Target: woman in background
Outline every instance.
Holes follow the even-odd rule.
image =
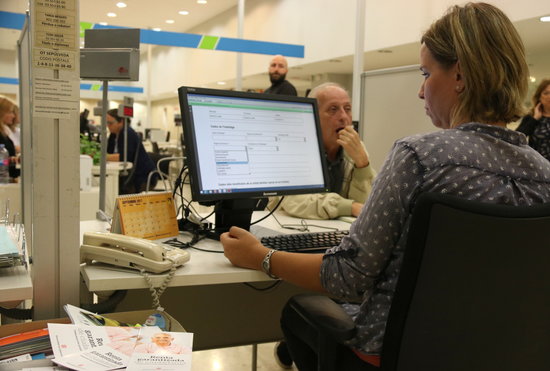
[[[532,98],[532,106],[528,114],[524,117],[516,130],[523,133],[529,137],[529,145],[534,149],[543,155],[546,159],[550,161],[550,79],[544,79],[539,85]]]
[[[0,97],[0,144],[4,144],[10,156],[10,163],[9,172],[10,178],[17,178],[20,174],[20,170],[16,169],[15,165],[18,160],[17,154],[18,152],[14,143],[10,137],[11,130],[10,127],[16,119],[16,105],[8,99]]]

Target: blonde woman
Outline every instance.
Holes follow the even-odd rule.
[[[10,164],[9,173],[11,178],[17,178],[21,172],[15,168],[15,164],[17,160],[17,151],[16,147],[12,141],[9,136],[11,132],[9,125],[13,124],[16,117],[16,108],[15,104],[8,99],[0,96],[0,144],[4,144],[9,154],[10,158]]]
[[[511,21],[502,11],[487,3],[469,3],[463,6],[453,6],[423,34],[420,50],[420,72],[424,78],[418,94],[434,126],[444,130],[400,139],[394,145],[357,220],[351,225],[350,235],[324,254],[303,254],[269,250],[247,231],[234,227],[221,236],[225,256],[236,266],[260,270],[306,289],[327,293],[342,302],[343,309],[355,320],[357,335],[344,347],[337,348],[336,361],[341,370],[369,369],[378,364],[384,338],[386,322],[399,275],[409,228],[411,212],[421,192],[444,193],[480,202],[514,205],[528,205],[550,202],[550,163],[527,145],[525,135],[506,128],[506,124],[518,120],[523,114],[522,102],[527,90],[528,71],[523,44]],[[288,305],[282,310],[281,325],[292,357],[299,370],[317,370],[316,353],[307,345],[317,342],[316,333]]]

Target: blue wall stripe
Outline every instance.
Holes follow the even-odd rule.
[[[118,92],[139,93],[143,93],[144,89],[140,87],[126,86],[117,86],[109,85],[108,88],[109,92]],[[92,90],[92,86],[99,85],[97,84],[81,83],[80,85],[80,89],[83,90]],[[102,91],[103,89],[102,83],[97,91]]]
[[[18,85],[19,83],[18,79],[16,78],[14,78],[0,77],[0,83],[3,84],[9,84]]]
[[[291,57],[295,57],[304,58],[304,46],[300,45],[278,43],[249,40],[221,37],[215,50],[230,51],[263,54],[269,54],[274,55],[279,54]]]
[[[304,46],[302,45],[279,43],[251,40],[220,37],[215,50],[272,55],[279,54],[292,57],[304,58]],[[156,31],[140,29],[140,39],[141,43],[148,44],[181,47],[197,48],[203,35],[162,31]],[[22,29],[25,21],[25,15],[22,14],[0,11],[0,27],[5,28]],[[124,28],[124,27],[108,25],[104,26],[98,24],[94,24],[92,29],[103,29]]]
[[[193,48],[197,48],[201,39],[202,35],[184,33],[180,33],[161,31],[143,30],[143,28],[140,32],[140,40],[142,43],[149,44],[170,46],[183,47]]]
[[[0,11],[0,27],[5,28],[21,30],[23,28],[25,20],[25,14],[14,13],[10,12]]]

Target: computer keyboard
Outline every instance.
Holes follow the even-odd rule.
[[[339,230],[337,231],[315,232],[311,233],[289,234],[284,234],[266,237],[261,238],[261,243],[267,247],[277,250],[292,252],[311,253],[321,253],[330,248],[339,244],[341,239],[349,234],[349,231],[345,230]]]

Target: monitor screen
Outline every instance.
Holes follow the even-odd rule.
[[[315,99],[195,88],[180,88],[180,100],[185,117],[186,151],[190,166],[192,194],[195,201],[205,201],[234,198],[262,197],[292,194],[322,192],[326,191],[326,171],[324,165],[324,152]]]
[[[251,199],[272,196],[327,192],[327,174],[316,100],[309,98],[197,88],[180,87],[179,94],[185,137],[186,154],[190,177],[193,201],[203,202],[238,199]]]

